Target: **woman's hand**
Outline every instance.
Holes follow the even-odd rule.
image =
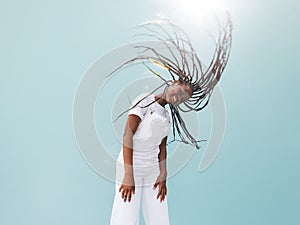
[[[132,174],[128,175],[125,175],[121,187],[120,185],[119,192],[123,191],[122,192],[122,197],[124,200],[125,203],[127,199],[129,203],[133,194],[135,194],[135,186],[134,179]]]
[[[153,187],[153,189],[156,189],[157,186],[159,186],[157,197],[157,199],[160,198],[160,202],[164,201],[165,197],[167,194],[166,179],[166,175],[161,173],[157,178],[157,179]]]

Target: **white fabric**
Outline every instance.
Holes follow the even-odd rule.
[[[156,199],[159,187],[153,190],[153,186],[157,178],[160,173],[158,156],[159,150],[159,145],[164,137],[166,137],[170,131],[171,127],[171,117],[169,112],[163,107],[156,102],[145,108],[142,108],[155,100],[155,96],[152,94],[139,103],[137,106],[129,111],[128,115],[132,114],[137,115],[142,119],[133,138],[133,169],[135,184],[135,192],[132,196],[131,202],[124,202],[119,191],[124,175],[124,167],[123,154],[122,150],[120,151],[116,168],[116,178],[115,193],[116,191],[111,217],[110,225],[139,225],[140,201],[142,202],[142,211],[146,225],[169,225],[169,217],[168,212],[167,195],[163,202],[160,202],[160,199]],[[137,101],[146,96],[145,94],[139,96],[133,101],[132,105],[136,104]]]

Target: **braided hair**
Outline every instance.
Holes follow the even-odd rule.
[[[215,47],[213,57],[205,70],[189,38],[181,28],[167,20],[153,21],[137,26],[144,29],[148,32],[141,35],[153,38],[161,44],[167,51],[169,55],[162,53],[161,49],[152,47],[147,45],[133,45],[139,52],[137,56],[127,61],[111,72],[108,76],[110,76],[126,65],[139,61],[143,63],[150,71],[161,79],[163,83],[139,101],[129,109],[120,114],[116,120],[129,110],[135,107],[143,100],[160,88],[165,86],[164,93],[173,82],[177,81],[181,84],[185,84],[189,85],[192,91],[191,97],[182,103],[185,107],[169,104],[172,116],[173,124],[173,141],[175,141],[176,131],[180,139],[178,141],[195,146],[198,149],[199,148],[198,141],[190,134],[182,117],[180,112],[199,111],[205,108],[209,102],[213,89],[220,79],[223,72],[227,64],[231,48],[232,38],[232,21],[229,13],[227,13],[227,20],[225,25],[219,33],[217,40],[215,40]],[[170,75],[172,79],[167,80],[148,65],[149,62],[157,64],[166,69]],[[156,101],[154,101],[143,107],[147,107]],[[171,31],[167,30],[166,27],[170,28]]]

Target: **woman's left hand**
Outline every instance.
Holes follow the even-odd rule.
[[[159,186],[157,197],[157,200],[160,196],[160,202],[162,202],[165,198],[165,197],[167,194],[166,179],[166,175],[162,174],[160,174],[157,178],[155,184],[154,183],[153,189],[156,189],[157,186]]]

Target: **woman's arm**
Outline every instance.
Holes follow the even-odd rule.
[[[157,196],[157,200],[159,197],[161,202],[162,202],[167,194],[166,179],[167,175],[166,162],[166,155],[167,157],[166,147],[167,137],[165,137],[162,141],[159,147],[160,148],[160,152],[158,156],[160,169],[160,174],[158,177],[153,187],[155,190],[158,185],[159,187],[159,188]]]
[[[133,143],[132,139],[134,134],[136,131],[141,120],[137,115],[129,115],[127,121],[123,137],[123,148],[124,168],[124,172],[125,172],[122,184],[119,189],[119,192],[123,191],[122,192],[122,197],[125,203],[128,198],[129,203],[131,199],[131,195],[135,193],[135,187],[133,175]]]
[[[159,147],[160,148],[160,152],[158,156],[159,159],[160,173],[162,175],[168,176],[167,175],[166,162],[166,158],[167,154],[166,147],[167,137],[165,137],[162,141]]]
[[[125,128],[125,130],[123,136],[123,154],[125,170],[125,174],[133,174],[132,165],[132,159],[133,143],[133,139],[132,141],[133,135],[134,135],[141,120],[138,116],[134,115],[129,115],[127,121]]]

